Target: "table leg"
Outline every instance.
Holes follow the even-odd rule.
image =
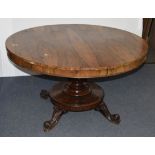
[[[48,99],[49,97],[49,92],[46,90],[41,90],[40,94],[40,98],[41,97],[44,99]]]
[[[53,111],[52,118],[49,120],[44,122],[44,126],[43,124],[44,130],[45,132],[50,130],[57,125],[58,122],[63,114],[67,112],[63,110],[58,108],[57,106],[54,106]]]
[[[120,122],[120,118],[119,114],[111,114],[109,110],[108,109],[107,105],[103,102],[102,101],[102,105],[101,103],[97,108],[96,106],[95,110],[101,112],[102,115],[103,113],[103,116],[107,118],[110,122],[117,124],[121,123]]]
[[[117,114],[111,114],[103,100],[104,96],[104,92],[102,88],[96,84],[94,83],[89,82],[85,79],[71,79],[67,82],[62,82],[55,84],[51,90],[49,91],[43,90],[41,91],[40,96],[44,98],[45,99],[50,98],[50,99],[54,106],[54,109],[52,117],[49,121],[44,122],[44,131],[48,131],[52,129],[58,122],[62,115],[68,111],[75,111],[73,112],[92,110],[94,109],[100,112],[110,121],[116,124],[120,123],[120,116]]]

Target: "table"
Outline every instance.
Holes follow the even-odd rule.
[[[118,124],[120,122],[120,118],[119,114],[111,114],[107,106],[103,100],[104,96],[103,89],[98,85],[88,80],[88,79],[93,78],[106,77],[113,76],[128,72],[137,68],[145,62],[147,55],[147,43],[141,38],[134,34],[121,30],[113,28],[93,25],[73,24],[63,24],[61,25],[50,25],[37,27],[24,30],[11,35],[6,41],[6,47],[8,56],[11,61],[18,66],[42,74],[59,77],[68,78],[68,82],[62,82],[55,84],[51,90],[42,90],[40,94],[45,99],[49,98],[54,105],[52,117],[50,120],[44,122],[44,131],[50,131],[58,122],[62,115],[70,111],[75,111],[75,112],[91,110],[94,109],[102,114],[107,119],[111,122]]]

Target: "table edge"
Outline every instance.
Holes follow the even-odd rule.
[[[133,70],[137,68],[143,64],[146,60],[147,59],[147,55],[146,54],[140,58],[127,64],[122,64],[118,66],[110,67],[102,67],[89,69],[85,68],[86,69],[81,69],[58,67],[56,66],[50,67],[46,65],[43,65],[39,63],[29,61],[19,56],[18,56],[11,52],[6,47],[7,51],[8,58],[16,65],[28,70],[42,74],[46,74],[46,75],[62,77],[73,78],[89,78],[106,77],[113,76],[125,73]]]

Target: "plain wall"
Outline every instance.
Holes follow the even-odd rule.
[[[0,19],[0,77],[15,76],[17,76],[30,75],[16,68],[9,60],[7,56],[5,46],[5,42],[8,36],[16,32],[27,28],[44,25],[63,24],[71,24],[75,23],[80,24],[87,24],[100,25],[113,27],[129,31],[130,32],[134,33],[140,36],[142,36],[142,19],[140,18],[114,18],[116,19],[110,18],[61,18],[51,18],[53,19],[45,18],[34,18],[36,19],[31,18],[27,18],[19,19],[21,18],[16,19],[12,19],[6,18],[8,19]]]

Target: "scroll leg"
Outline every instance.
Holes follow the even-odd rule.
[[[49,92],[46,90],[41,90],[40,94],[40,98],[41,97],[44,99],[48,99],[49,95]]]
[[[65,113],[67,112],[60,109],[56,106],[54,106],[53,111],[54,109],[52,117],[49,121],[45,121],[43,126],[44,128],[44,130],[45,132],[50,130],[57,125],[58,122],[61,117],[64,113]]]
[[[111,114],[109,110],[108,109],[108,108],[104,102],[101,102],[103,103],[99,105],[95,110],[96,110],[102,113],[109,121],[113,123],[118,124],[120,123],[120,118],[119,114]]]

